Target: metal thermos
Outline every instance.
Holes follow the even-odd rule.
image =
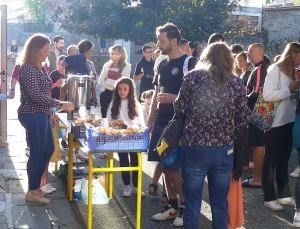
[[[90,103],[91,93],[91,77],[87,75],[68,75],[68,94],[67,92],[68,97],[68,101],[73,102],[75,106],[75,107],[74,111],[68,113],[67,118],[68,116],[68,120],[72,120],[73,118],[73,113],[78,113],[79,107],[83,104],[85,104],[87,110],[91,109]]]

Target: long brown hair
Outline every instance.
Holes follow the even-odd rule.
[[[291,78],[293,80],[295,80],[295,67],[293,66],[292,59],[292,54],[295,53],[300,53],[300,44],[296,42],[291,42],[286,45],[285,49],[281,55],[279,59],[275,64],[276,65],[281,69],[282,68],[286,70],[287,74],[287,76]]]
[[[127,97],[128,103],[128,115],[131,120],[140,115],[138,113],[136,110],[136,99],[134,82],[129,78],[127,77],[121,77],[121,78],[117,80],[115,86],[113,90],[113,104],[111,110],[112,117],[113,119],[117,119],[119,115],[120,111],[121,101],[122,100],[118,92],[118,86],[121,84],[127,84],[129,87],[129,92]]]
[[[234,73],[234,61],[231,50],[230,49],[225,42],[217,42],[211,44],[205,48],[200,58],[196,67],[198,69],[203,69],[210,73],[211,76],[215,83],[219,86],[223,86],[226,84],[229,75]]]
[[[49,43],[50,45],[51,41],[47,36],[43,34],[38,33],[33,35],[29,38],[27,40],[24,47],[24,53],[22,61],[21,59],[21,64],[26,63],[30,63],[38,69],[41,70],[42,68],[42,64],[37,58],[41,49],[48,43]]]
[[[126,65],[127,61],[127,54],[125,49],[122,45],[118,44],[115,44],[115,45],[109,48],[109,50],[110,54],[112,50],[116,51],[117,53],[121,54],[121,56],[118,62],[118,68],[121,73],[123,69]],[[111,66],[109,67],[113,67],[113,63],[111,60]]]

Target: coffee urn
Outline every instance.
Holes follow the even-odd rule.
[[[80,107],[83,103],[85,105],[87,110],[91,109],[90,103],[91,93],[91,77],[87,75],[74,75],[70,74],[69,76],[68,74],[68,91],[67,95],[68,97],[68,101],[73,102],[75,106],[75,107],[74,111],[68,113],[67,118],[68,116],[68,120],[73,120],[73,113],[78,113]]]

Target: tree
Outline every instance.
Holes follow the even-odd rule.
[[[30,21],[37,22],[44,21],[45,19],[45,15],[46,9],[44,5],[44,0],[25,0],[24,3],[24,5],[28,12],[25,15],[25,19]]]
[[[232,25],[228,23],[229,15],[237,5],[237,1],[227,0],[141,0],[137,1],[127,0],[117,0],[113,1],[101,0],[65,0],[66,4],[62,5],[56,4],[51,0],[45,0],[52,10],[51,19],[59,22],[61,28],[72,33],[93,35],[95,37],[100,37],[114,39],[121,39],[139,41],[149,41],[155,39],[155,28],[167,22],[172,22],[178,26],[181,31],[184,38],[190,40],[206,40],[212,32],[224,33],[232,29]]]

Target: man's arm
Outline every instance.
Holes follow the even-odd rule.
[[[152,97],[151,105],[150,110],[149,119],[147,125],[147,126],[149,129],[149,133],[150,133],[153,127],[155,118],[156,118],[156,114],[157,104],[158,103],[156,99],[156,98],[158,94],[158,88],[159,87],[155,86],[154,93]]]
[[[134,75],[134,81],[138,81],[139,80],[144,76],[144,72],[143,72],[138,75]]]

